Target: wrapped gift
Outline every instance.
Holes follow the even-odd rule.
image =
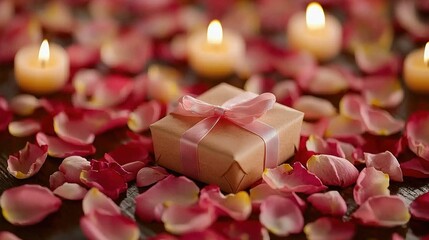
[[[177,110],[150,126],[152,134],[156,160],[159,165],[203,182],[218,185],[224,192],[237,192],[247,188],[260,178],[263,171],[266,167],[272,168],[285,161],[293,155],[299,143],[300,132],[303,118],[303,113],[276,103],[274,95],[267,93],[259,95],[247,92],[224,83],[222,83],[206,92],[196,99],[186,95],[180,99]]]

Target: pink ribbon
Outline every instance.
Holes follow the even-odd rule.
[[[187,95],[181,98],[178,106],[174,113],[183,116],[200,117],[205,118],[199,122],[185,132],[180,139],[180,149],[181,159],[183,166],[183,173],[191,177],[198,178],[199,174],[198,149],[198,144],[216,125],[221,118],[226,119],[235,124],[259,136],[264,141],[265,149],[265,157],[264,164],[265,168],[273,168],[277,166],[279,146],[279,140],[277,130],[263,122],[256,120],[273,107],[275,100],[275,96],[270,93],[264,93],[260,95],[256,95],[248,92],[240,95],[229,100],[220,106],[210,104]]]

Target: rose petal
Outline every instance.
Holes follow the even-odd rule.
[[[357,178],[358,178],[359,172],[353,164],[352,164],[346,159],[330,155],[313,155],[307,162],[307,167],[309,171],[313,173],[321,180],[323,184],[329,185],[336,186],[346,187],[355,183]]]
[[[83,199],[82,204],[82,206],[84,214],[88,214],[94,211],[104,212],[104,213],[112,215],[119,215],[121,212],[120,208],[113,202],[111,198],[108,197],[101,192],[96,188],[91,188],[86,194]]]
[[[388,174],[391,180],[401,182],[403,181],[402,171],[400,167],[399,163],[395,156],[390,152],[386,151],[381,153],[376,154],[364,153],[366,166],[368,167],[372,167],[385,173]]]
[[[90,144],[94,141],[95,137],[94,131],[89,125],[84,123],[81,119],[74,120],[69,118],[65,112],[61,112],[54,117],[54,123],[53,121],[55,133],[63,140],[72,144],[79,145],[86,145]]]
[[[313,222],[306,224],[304,228],[304,232],[309,240],[320,240],[327,239],[346,240],[353,239],[356,230],[354,225],[350,222],[343,222],[338,219],[327,217],[322,217]]]
[[[362,93],[368,105],[372,105],[378,107],[395,107],[399,105],[403,100],[404,96],[404,92],[399,81],[396,77],[388,76],[382,77],[370,77],[364,80],[364,85]]]
[[[182,78],[182,74],[175,69],[171,67],[167,67],[155,64],[150,66],[149,65],[147,76],[148,80],[147,85],[147,90],[149,98],[159,101],[166,104],[176,101],[181,95],[181,90],[178,84]]]
[[[361,223],[365,225],[374,226],[392,227],[406,224],[410,218],[410,213],[408,212],[408,208],[404,202],[400,197],[396,196],[375,196],[370,198],[355,211],[351,216],[356,219]]]
[[[406,176],[418,178],[429,178],[429,161],[426,160],[418,157],[410,160],[406,162],[400,164],[400,166],[402,170],[404,176]]]
[[[416,9],[416,5],[417,1],[407,1],[401,0],[396,3],[394,8],[395,18],[398,22],[402,28],[403,28],[408,32],[415,38],[422,41],[429,41],[429,31],[425,22],[421,21],[417,13]]]
[[[126,181],[124,177],[113,168],[109,167],[96,170],[82,170],[80,177],[80,181],[88,187],[93,187],[97,188],[102,192],[108,196],[113,199],[118,199],[119,195],[127,190],[128,186]]]
[[[38,100],[35,96],[28,94],[19,94],[12,98],[10,102],[10,109],[16,114],[23,116],[27,116],[33,114],[33,113],[36,109],[40,107],[39,98]]]
[[[91,155],[95,153],[95,147],[92,145],[75,145],[68,143],[64,141],[59,138],[51,136],[48,136],[43,133],[39,132],[36,136],[37,143],[40,145],[48,145],[48,155],[54,157],[62,158],[75,155],[82,156],[86,156]]]
[[[259,19],[256,7],[254,4],[245,3],[243,4],[233,4],[228,10],[222,19],[222,25],[227,29],[229,29],[238,33],[242,36],[247,37],[258,35],[260,26]]]
[[[410,211],[412,216],[417,219],[425,221],[429,221],[429,193],[425,193],[423,194],[422,194],[415,199],[414,199],[410,205]]]
[[[162,221],[166,230],[172,233],[177,234],[182,234],[195,231],[201,231],[205,229],[211,225],[215,221],[217,217],[213,208],[211,207],[202,207],[198,205],[192,206],[186,206],[174,204],[169,207],[165,209],[162,215]]]
[[[246,82],[244,86],[244,90],[258,94],[261,94],[265,92],[270,91],[273,87],[275,83],[274,79],[270,78],[266,78],[261,76],[262,75],[252,75]]]
[[[402,130],[404,126],[404,122],[402,120],[398,120],[394,118],[386,111],[377,109],[373,109],[368,107],[361,107],[360,111],[361,113],[361,117],[362,121],[366,128],[369,133],[376,135],[389,135],[393,134]]]
[[[294,52],[287,53],[283,56],[279,57],[274,61],[274,65],[277,70],[284,76],[289,77],[296,80],[299,86],[303,89],[308,89],[311,79],[316,72],[318,68],[316,59],[313,55],[305,51],[292,51]]]
[[[21,240],[21,238],[17,237],[17,236],[10,232],[5,231],[1,231],[0,234],[0,239],[3,240]]]
[[[386,49],[381,48],[375,44],[359,44],[355,49],[355,59],[358,66],[363,72],[370,74],[383,73],[395,74],[399,71],[400,63],[400,57]]]
[[[134,162],[141,162],[147,165],[151,159],[148,152],[148,145],[140,141],[130,141],[117,147],[104,155],[104,159],[108,162],[115,162],[122,166]]]
[[[309,81],[307,90],[312,93],[317,94],[336,94],[348,89],[349,85],[347,79],[339,71],[332,67],[319,67],[316,71],[314,75]]]
[[[304,219],[302,214],[299,208],[289,199],[278,196],[270,196],[262,203],[260,208],[261,212],[259,218],[261,223],[271,232],[279,236],[286,236],[293,233],[298,233],[302,231],[304,224]]]
[[[322,119],[320,118],[333,116],[336,114],[336,110],[334,106],[328,101],[324,99],[316,97],[310,96],[301,96],[301,97],[297,99],[293,105],[293,108],[300,111],[304,113],[304,119],[307,120]]]
[[[9,108],[7,101],[2,97],[0,95],[0,131],[1,131],[7,128],[7,127],[12,120],[13,119],[13,115]]]
[[[118,30],[118,23],[112,19],[102,18],[104,19],[95,19],[89,22],[83,22],[78,26],[74,32],[74,37],[77,41],[79,43],[85,46],[88,46],[97,49],[106,41],[111,38],[115,36]]]
[[[140,132],[148,130],[150,125],[160,119],[161,115],[161,109],[162,107],[160,103],[156,101],[149,101],[151,102],[144,103],[141,105],[136,109],[129,115],[128,126],[132,131],[136,132]]]
[[[59,169],[64,175],[65,180],[70,183],[81,183],[80,179],[80,175],[83,169],[84,170],[89,170],[90,168],[90,162],[84,158],[79,156],[72,156],[65,158],[62,162],[59,167]]]
[[[0,204],[3,216],[7,221],[15,225],[29,225],[37,223],[44,219],[48,215],[58,210],[61,205],[61,200],[55,196],[49,189],[36,185],[24,185],[8,189],[3,192],[0,198]]]
[[[185,206],[194,204],[198,199],[199,188],[195,184],[195,183],[185,177],[175,177],[171,175],[157,183],[149,189],[136,197],[136,214],[142,221],[151,221],[156,219],[160,219],[164,206],[170,206],[174,204],[177,204]]]
[[[72,32],[74,24],[74,20],[71,10],[67,5],[62,2],[48,2],[37,12],[37,16],[43,27],[52,32],[68,33]]]
[[[264,239],[266,240],[269,239],[269,234],[267,230],[262,226],[258,219],[254,219],[256,220],[236,221],[229,222],[223,221],[218,221],[209,228],[216,231],[220,236],[216,238],[209,238],[212,239],[220,240],[231,239],[247,239],[251,240]],[[208,239],[207,237],[203,239]]]
[[[55,171],[54,173],[50,175],[49,179],[50,189],[53,190],[62,185],[66,182],[66,180],[64,174],[60,171]]]
[[[315,153],[320,154],[327,154],[345,158],[345,154],[341,147],[338,140],[330,139],[325,140],[322,138],[311,134],[306,142],[306,149]]]
[[[271,169],[265,169],[262,178],[271,188],[286,192],[302,192],[308,194],[325,190],[326,188],[317,176],[307,171],[301,163],[295,161],[293,168],[288,164],[283,164],[275,168]]]
[[[359,120],[355,120],[348,117],[346,117],[342,115],[338,115],[334,117],[329,119],[329,123],[326,130],[325,135],[328,137],[341,137],[357,135],[363,134],[365,131],[365,127],[361,121]]]
[[[146,163],[138,161],[133,162],[129,163],[121,166],[125,172],[127,172],[128,177],[126,179],[127,182],[131,181],[136,180],[137,175],[139,171],[147,165]]]
[[[330,192],[320,193],[315,193],[309,196],[307,199],[313,206],[314,207],[323,214],[325,214],[335,216],[342,216],[346,213],[347,209],[347,207],[346,203],[338,191],[328,191]]]
[[[70,67],[76,69],[81,69],[93,66],[99,61],[100,57],[99,51],[96,49],[86,46],[79,44],[73,44],[69,46],[66,48],[70,61]]]
[[[284,192],[274,189],[271,188],[268,184],[264,183],[262,183],[250,189],[250,196],[252,203],[254,207],[259,209],[261,203],[268,197],[274,195],[278,195],[282,197],[287,198],[291,200],[303,211],[306,209],[306,205],[305,201],[300,198],[296,193],[292,192]]]
[[[412,114],[407,121],[405,130],[405,134],[407,138],[408,142],[408,147],[418,156],[427,160],[429,160],[429,135],[427,130],[425,130],[429,128],[429,111],[417,111]]]
[[[151,153],[153,153],[153,142],[151,137],[142,136],[142,135],[135,133],[131,131],[127,131],[127,135],[132,141],[136,141],[142,144],[142,148],[146,149]]]
[[[35,134],[41,130],[41,124],[37,121],[33,119],[25,119],[23,120],[10,122],[8,126],[9,133],[13,136],[18,137],[25,137],[30,136]]]
[[[40,169],[43,165],[47,157],[47,151],[48,147],[45,145],[40,146],[27,142],[26,146],[15,155],[10,155],[7,161],[8,166],[7,169],[10,174],[19,179],[23,179],[28,178],[36,174]]]
[[[277,102],[287,106],[292,106],[296,100],[300,97],[301,94],[299,89],[296,83],[292,81],[283,81],[276,83],[272,90],[272,92],[276,97]]]
[[[87,190],[81,186],[75,183],[67,183],[67,182],[58,187],[53,191],[54,194],[68,200],[82,200],[86,194],[87,192]]]
[[[318,121],[319,122],[314,123],[306,122],[304,121],[302,125],[301,132],[301,136],[309,136],[311,135],[324,136],[326,130],[330,121],[328,120],[329,119],[323,118]]]
[[[93,240],[119,240],[126,239],[135,240],[139,239],[140,232],[138,227],[136,223],[132,220],[124,216],[119,214],[113,215],[103,212],[95,210],[83,216],[80,220],[80,226],[86,238]]]
[[[352,94],[347,94],[343,96],[344,97],[340,100],[339,107],[340,111],[340,115],[356,120],[360,120],[361,118],[361,110],[360,112],[361,107],[366,105],[364,100],[360,95]]]
[[[153,166],[155,167],[144,167],[137,173],[136,184],[139,187],[143,187],[151,185],[167,177],[169,174],[164,168],[157,166]]]
[[[237,193],[233,194],[223,195],[221,192],[219,187],[214,185],[210,185],[205,187],[201,190],[200,197],[200,206],[207,208],[213,207],[219,211],[223,215],[227,215],[235,220],[240,221],[247,219],[250,215],[252,209],[251,204],[250,198],[247,192],[241,191]]]
[[[375,196],[379,196],[383,195],[387,196],[391,193],[388,188],[389,186],[389,178],[388,174],[386,174],[378,170],[373,167],[365,167],[360,173],[355,186],[353,190],[353,194],[355,202],[359,205],[363,204],[368,198]]]

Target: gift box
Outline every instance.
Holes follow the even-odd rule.
[[[221,116],[212,126],[202,126],[210,128],[200,141],[195,144],[195,156],[197,163],[190,165],[191,160],[186,157],[190,149],[181,145],[187,142],[182,140],[187,133],[199,123],[210,118],[212,122],[215,114],[223,115],[225,108],[217,107],[232,101],[244,95],[244,91],[223,82],[201,95],[195,100],[205,112],[209,112],[211,116],[198,117],[172,113],[150,126],[154,145],[155,157],[157,164],[166,168],[208,184],[217,184],[224,192],[237,192],[247,188],[260,179],[264,169],[267,165],[267,155],[275,155],[274,164],[271,160],[271,167],[281,164],[293,155],[298,146],[303,118],[303,113],[277,103],[273,98],[272,107],[254,121],[273,130],[276,136],[276,141],[266,140],[262,136],[246,129],[247,123],[237,124],[233,118],[243,116],[241,112],[236,114],[230,119]],[[262,104],[258,99],[235,110],[240,111],[247,111],[247,108],[260,108]],[[197,107],[192,105],[188,108],[191,115]],[[215,106],[211,110],[205,103]],[[201,134],[197,129],[194,135]],[[265,137],[271,138],[272,132]],[[226,112],[225,117],[231,114]],[[265,95],[261,98],[265,99]]]

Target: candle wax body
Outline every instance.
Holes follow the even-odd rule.
[[[325,26],[321,29],[309,29],[306,24],[305,12],[301,12],[292,16],[287,27],[287,39],[290,46],[295,49],[308,51],[319,60],[323,61],[331,59],[340,53],[342,43],[342,30],[341,25],[337,19],[329,15],[325,15]]]
[[[243,39],[238,35],[224,29],[222,43],[218,44],[212,44],[207,42],[207,38],[206,31],[201,31],[193,34],[189,37],[187,42],[188,58],[189,63],[194,70],[200,75],[211,78],[219,78],[227,76],[234,72],[235,64],[244,57],[245,45]]]
[[[24,91],[36,94],[48,94],[57,91],[63,87],[67,81],[69,76],[69,59],[65,50],[61,47],[52,43],[50,46],[50,56],[49,60],[45,62],[43,66],[41,61],[38,59],[39,49],[40,46],[27,46],[19,50],[16,55],[14,64],[15,76],[18,86]]]
[[[407,56],[404,62],[403,70],[404,78],[405,82],[409,89],[418,92],[425,92],[429,93],[429,65],[425,64],[423,59],[424,49],[418,49],[413,51],[409,54]]]

